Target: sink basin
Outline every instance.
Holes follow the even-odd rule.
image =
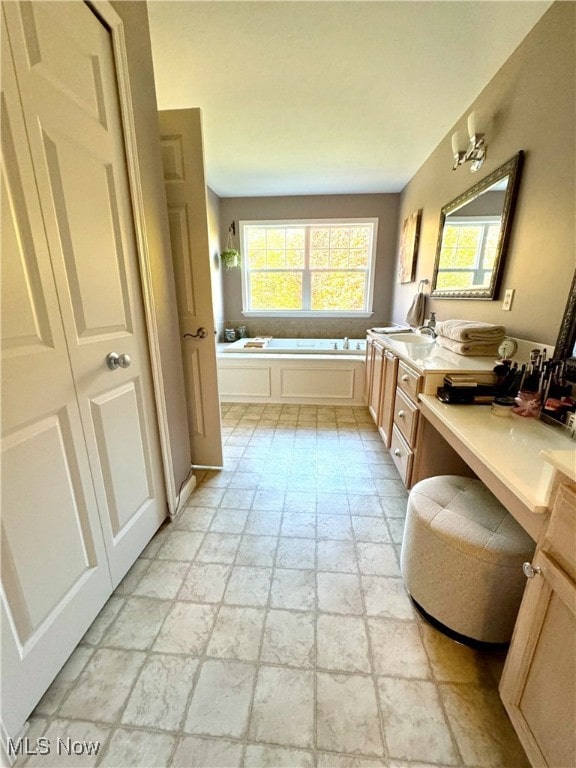
[[[405,333],[399,333],[395,334],[391,334],[386,337],[390,340],[408,344],[430,344],[434,343],[434,338],[429,334]]]

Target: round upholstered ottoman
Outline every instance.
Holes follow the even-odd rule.
[[[406,522],[401,553],[401,571],[406,588],[416,603],[429,615],[454,632],[477,641],[492,643],[504,643],[510,640],[525,584],[522,563],[532,558],[535,543],[493,495],[479,480],[456,476],[440,476],[423,480],[416,484],[409,493]]]

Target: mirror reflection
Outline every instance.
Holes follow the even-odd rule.
[[[504,261],[518,185],[522,156],[522,151],[479,183],[442,208],[438,243],[431,295],[437,298],[464,298],[493,299],[496,295]]]

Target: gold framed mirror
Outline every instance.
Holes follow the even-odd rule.
[[[494,300],[497,296],[511,230],[524,153],[520,151],[491,174],[443,207],[441,211],[437,249],[430,296],[438,298]]]
[[[575,271],[567,301],[563,319],[559,332],[555,347],[554,358],[560,360],[566,360],[565,374],[567,379],[572,383],[576,383],[576,271]]]

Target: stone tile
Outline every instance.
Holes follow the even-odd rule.
[[[318,600],[318,609],[323,612],[345,614],[360,615],[363,611],[362,600],[359,577],[353,574],[335,573],[327,573],[319,572],[317,576]]]
[[[385,520],[380,518],[356,516],[352,518],[352,522],[354,533],[354,537],[356,541],[376,543],[390,543],[391,537]]]
[[[224,495],[226,488],[204,488],[200,487],[193,492],[187,504],[188,507],[196,507],[211,508],[219,505]]]
[[[151,597],[166,600],[171,600],[175,598],[181,586],[189,567],[189,563],[166,560],[153,560],[148,569],[137,585],[134,590],[134,595],[142,597]]]
[[[288,483],[287,474],[271,473],[265,467],[265,471],[261,477],[258,486],[258,490],[274,490],[280,492],[285,491]]]
[[[367,615],[398,619],[411,620],[415,619],[415,612],[403,582],[401,578],[395,578],[379,576],[361,576]]]
[[[314,768],[315,763],[312,753],[302,750],[276,747],[255,745],[248,745],[245,755],[244,762],[245,768]]]
[[[376,575],[400,577],[401,575],[394,548],[389,544],[384,544],[361,542],[357,542],[356,548],[360,570],[362,574],[369,575]]]
[[[244,534],[269,535],[276,536],[280,531],[282,519],[282,514],[280,513],[257,510],[253,510],[249,514]]]
[[[109,649],[97,649],[59,710],[61,716],[105,722],[114,722],[119,715],[129,695],[132,685],[145,661],[145,654],[140,652]]]
[[[261,474],[249,472],[235,472],[232,476],[229,485],[229,489],[235,488],[249,490],[253,490],[257,489],[261,476]],[[260,449],[264,451],[268,449]]]
[[[88,768],[95,765],[99,758],[102,751],[102,746],[108,738],[110,732],[110,728],[96,723],[79,720],[72,721],[60,719],[55,719],[42,736],[47,739],[51,749],[49,754],[37,754],[28,758],[25,762],[26,768],[59,768],[64,765],[69,765],[75,768]],[[68,755],[63,747],[60,755],[57,746],[59,738],[65,746],[69,738],[73,742],[86,742],[87,746],[83,755]]]
[[[319,752],[317,758],[317,768],[392,768],[393,765],[382,759],[370,758],[348,755]],[[406,766],[406,768],[423,768],[419,766]]]
[[[405,496],[396,497],[380,496],[380,502],[384,511],[385,518],[400,519],[405,519],[406,515],[407,500]]]
[[[316,510],[318,515],[329,514],[342,514],[349,515],[350,513],[348,498],[345,494],[339,493],[334,493],[319,491],[317,494]]]
[[[245,526],[248,515],[248,511],[244,509],[237,509],[221,508],[215,514],[210,526],[211,532],[228,533],[242,533]]]
[[[253,740],[294,747],[312,747],[314,740],[313,732],[314,722],[314,682],[313,673],[309,671],[275,667],[262,666],[259,670],[254,697],[254,701],[248,737]]]
[[[79,676],[93,654],[94,649],[85,645],[80,645],[75,649],[50,686],[36,707],[35,712],[39,714],[49,715],[53,715],[56,711],[62,700]]]
[[[354,516],[382,517],[383,513],[382,506],[380,500],[376,495],[370,496],[349,494],[348,499],[349,499],[350,513]]]
[[[204,532],[208,530],[211,522],[215,513],[214,508],[204,507],[186,507],[176,519],[173,524],[174,529],[180,530],[199,531]]]
[[[317,620],[317,667],[325,669],[346,672],[371,672],[371,667],[368,655],[368,641],[363,619],[349,616],[335,616],[320,614]]]
[[[80,642],[91,645],[95,645],[99,644],[108,629],[119,613],[125,602],[124,598],[112,595],[102,609]]]
[[[387,519],[388,527],[390,531],[392,542],[395,544],[402,544],[405,525],[405,518],[391,518],[391,517]]]
[[[220,508],[229,508],[237,510],[248,510],[251,508],[255,493],[253,490],[236,488],[225,490],[220,503]]]
[[[277,544],[277,538],[274,536],[264,536],[244,535],[240,543],[235,562],[236,565],[265,566],[271,566],[273,565]]]
[[[208,660],[203,663],[186,719],[184,731],[190,733],[239,738],[243,737],[247,727],[255,673],[255,666],[235,661]]]
[[[207,655],[222,658],[249,661],[255,661],[258,657],[261,636],[265,618],[265,610],[260,608],[236,607],[223,605],[220,608],[207,650]]]
[[[318,570],[348,573],[357,573],[358,569],[354,544],[352,541],[337,540],[320,540],[317,545],[317,556]]]
[[[216,603],[221,602],[232,567],[228,565],[218,564],[193,564],[188,571],[178,595],[178,599],[201,603]]]
[[[217,606],[182,602],[177,602],[172,607],[154,644],[154,651],[162,653],[185,653],[194,656],[202,656],[213,626],[217,611]]]
[[[270,610],[267,615],[261,657],[262,661],[277,664],[309,668],[314,666],[315,618],[313,613],[298,613],[279,610]]]
[[[316,561],[316,542],[312,539],[294,538],[280,537],[276,559],[276,566],[283,568],[306,569],[314,569]]]
[[[163,730],[175,731],[179,730],[193,685],[194,677],[198,664],[198,659],[157,654],[152,654],[148,658],[139,676],[122,717],[122,723]]]
[[[167,734],[149,733],[140,730],[134,731],[120,727],[114,733],[99,765],[108,768],[140,768],[144,766],[154,766],[154,768],[163,768],[169,765],[172,752],[177,739]]]
[[[174,560],[191,562],[194,558],[203,540],[203,532],[180,530],[173,530],[166,538],[161,548],[158,553],[157,558],[161,560]]]
[[[385,735],[389,757],[402,760],[421,761],[451,765],[458,763],[458,758],[442,708],[436,685],[429,681],[410,680],[381,677],[378,681],[378,689],[383,718],[385,725]]]
[[[290,537],[315,538],[316,534],[316,515],[308,513],[292,513],[286,512],[283,516],[281,531],[282,536]]]
[[[377,478],[373,481],[377,494],[382,497],[396,497],[404,500],[406,504],[407,496],[407,490],[403,483],[399,478],[393,479],[383,479]]]
[[[330,515],[325,514],[318,516],[317,525],[317,535],[318,539],[344,540],[353,540],[353,534],[350,516],[339,514]]]
[[[485,654],[455,641],[443,634],[427,623],[422,622],[420,628],[434,678],[440,682],[491,684],[490,673],[486,663]]]
[[[125,604],[103,639],[103,644],[119,648],[139,650],[147,650],[151,647],[170,608],[170,602],[143,597],[134,597],[127,599]]]
[[[367,620],[376,674],[383,675],[396,675],[408,678],[431,678],[430,669],[418,627],[417,622],[404,622],[391,619],[371,618]]]
[[[203,768],[240,768],[243,748],[241,744],[220,739],[214,739],[191,737],[185,737],[179,743],[171,765],[175,768],[190,768],[196,766]]]
[[[439,688],[449,721],[461,754],[466,765],[472,765],[484,768],[529,768],[529,763],[509,720],[496,690],[470,685],[441,684]]]
[[[131,568],[113,593],[118,596],[126,596],[131,595],[142,577],[145,573],[150,565],[150,560],[146,559],[138,559]]]
[[[292,570],[275,568],[270,595],[270,605],[274,608],[280,608],[302,610],[314,610],[316,606],[316,577],[314,571]]]
[[[284,511],[291,513],[303,513],[314,514],[316,511],[316,494],[312,492],[291,491],[287,491],[285,495],[284,504]]]
[[[239,535],[220,533],[207,533],[201,546],[196,556],[195,562],[217,563],[230,564],[234,562],[236,554],[241,538]]]
[[[166,521],[158,530],[140,555],[140,558],[147,559],[151,559],[155,558],[165,539],[169,532],[172,530],[170,524]]]
[[[256,493],[253,502],[252,508],[255,509],[275,511],[282,511],[284,503],[284,494],[277,489],[266,489],[260,488]]]
[[[255,606],[264,606],[268,601],[272,569],[270,568],[243,566],[234,566],[224,596],[224,602],[229,604]]]
[[[383,755],[383,746],[380,734],[380,723],[373,678],[364,676],[321,673],[317,674],[317,749],[348,753],[379,756]]]

